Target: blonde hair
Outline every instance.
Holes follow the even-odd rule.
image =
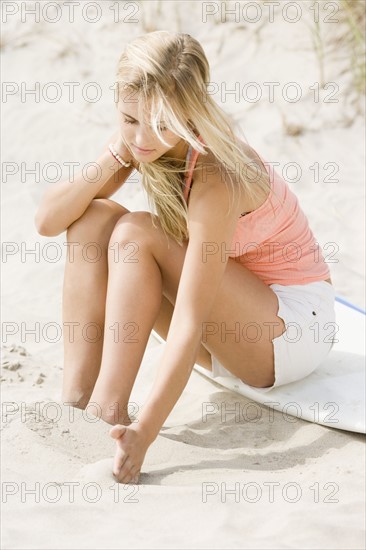
[[[238,147],[233,128],[235,124],[231,116],[225,113],[215,102],[207,91],[207,85],[210,81],[210,70],[208,61],[200,43],[189,34],[165,31],[161,30],[148,33],[136,38],[126,46],[117,64],[117,74],[118,96],[115,101],[117,106],[123,93],[127,91],[132,93],[132,97],[141,99],[144,106],[149,103],[150,123],[154,131],[164,145],[168,146],[160,130],[161,125],[165,126],[201,153],[206,156],[208,148],[219,161],[220,167],[224,167],[234,188],[244,191],[245,196],[255,199],[270,189],[268,173],[262,171],[260,167]],[[142,176],[142,184],[147,193],[149,204],[154,206],[164,232],[170,234],[178,243],[189,238],[187,220],[188,209],[183,194],[183,177],[186,163],[165,154],[153,162],[139,163],[138,169]],[[198,134],[204,139],[204,144],[197,138]]]

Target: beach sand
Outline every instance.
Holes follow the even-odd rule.
[[[7,134],[2,149],[7,171],[2,188],[3,285],[2,304],[2,547],[9,549],[134,548],[357,549],[365,546],[364,436],[288,417],[258,404],[250,417],[250,400],[231,392],[193,371],[182,395],[146,455],[139,486],[116,484],[111,472],[115,443],[109,435],[110,426],[86,411],[61,403],[63,353],[62,342],[62,289],[66,250],[66,233],[50,238],[38,235],[33,220],[41,196],[57,172],[48,162],[59,165],[58,182],[67,176],[67,162],[87,163],[93,161],[117,126],[111,89],[116,63],[126,41],[148,30],[172,29],[190,33],[202,43],[212,67],[212,82],[231,90],[237,83],[279,81],[279,91],[289,82],[296,81],[304,92],[299,102],[285,102],[279,93],[271,104],[264,91],[260,102],[236,101],[234,95],[227,96],[221,106],[234,115],[250,144],[269,162],[279,162],[279,172],[291,161],[301,167],[301,177],[288,185],[295,192],[329,264],[336,293],[365,308],[364,125],[355,94],[351,92],[351,76],[344,58],[326,59],[326,81],[338,84],[337,103],[315,102],[310,86],[319,81],[319,67],[304,20],[292,26],[280,18],[254,25],[218,21],[217,17],[202,21],[202,2],[129,3],[139,7],[133,21],[114,22],[113,2],[100,2],[102,17],[95,24],[80,16],[81,8],[75,7],[75,22],[51,22],[41,15],[38,23],[31,16],[21,23],[19,11],[3,25],[2,52],[3,82],[16,83],[3,104],[3,124]],[[162,349],[151,337],[129,402],[142,406],[154,380]],[[136,173],[112,198],[132,210],[148,210],[148,202]],[[91,82],[97,82],[103,92],[98,102],[85,101],[86,94],[93,96]],[[52,102],[47,82],[57,82],[62,93],[59,101]],[[41,89],[40,100],[22,93],[38,82]],[[79,82],[73,103],[69,100],[66,82]],[[326,163],[338,164],[334,182],[323,180],[334,173]],[[320,164],[320,181],[315,182],[313,164]],[[32,168],[40,175],[25,173]],[[330,90],[319,92],[323,98]]]

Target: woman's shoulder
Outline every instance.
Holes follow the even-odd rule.
[[[225,167],[223,168],[222,164],[209,148],[207,150],[207,154],[199,154],[198,156],[193,178],[202,182],[207,182],[207,178],[217,173],[219,180],[222,182],[225,178]],[[256,195],[253,196],[243,197],[240,202],[240,209],[247,214],[249,214],[262,206],[267,200],[271,190],[267,188],[265,189],[259,189]],[[258,166],[263,172],[268,174],[266,168],[258,154],[252,147],[242,140],[238,138],[236,143],[247,158],[250,163],[252,162]]]
[[[256,162],[254,163],[258,164],[262,171],[266,172],[266,169],[258,153],[248,144],[239,138],[237,143],[240,148],[243,152],[250,160]]]
[[[195,171],[196,173],[202,170],[206,170],[210,169],[214,173],[215,167],[220,170],[221,163],[219,160],[209,148],[206,153],[207,154],[198,153],[195,165],[196,169]],[[239,138],[238,137],[236,143],[239,148],[249,160],[259,165],[260,169],[266,172],[266,169],[260,157],[256,151],[248,144],[244,141]]]

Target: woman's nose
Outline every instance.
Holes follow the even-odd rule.
[[[139,147],[143,149],[153,149],[152,143],[153,139],[153,132],[148,128],[144,127],[144,128],[140,126],[136,131],[135,140],[135,144]]]

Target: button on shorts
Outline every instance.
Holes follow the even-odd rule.
[[[335,312],[335,291],[333,286],[323,280],[302,285],[289,285],[273,284],[269,285],[277,296],[279,305],[277,316],[283,319],[287,330],[281,335],[273,339],[275,381],[273,385],[265,388],[259,388],[246,384],[230,372],[212,355],[212,378],[223,377],[236,378],[239,383],[252,388],[260,392],[267,392],[276,387],[300,380],[314,371],[325,359],[331,350],[336,340],[337,326]]]

